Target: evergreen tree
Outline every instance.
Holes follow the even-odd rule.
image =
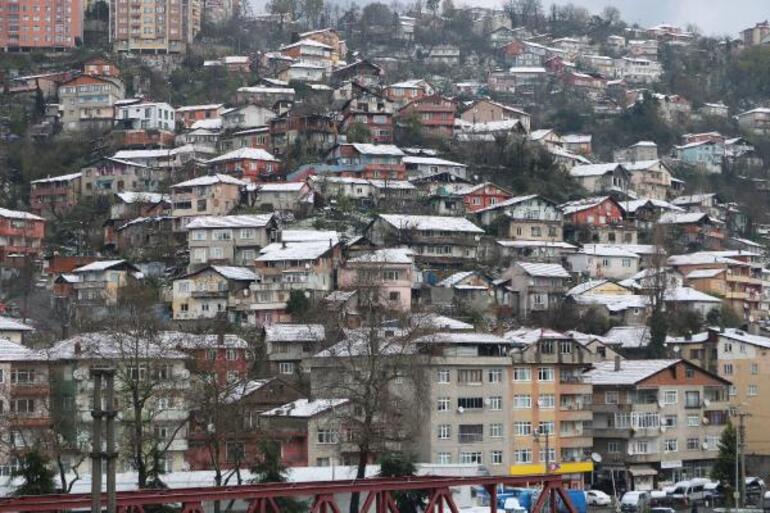
[[[663,358],[665,351],[665,343],[668,331],[668,322],[666,314],[661,308],[655,308],[652,313],[649,320],[650,340],[647,349],[647,358]]]
[[[398,453],[386,453],[380,460],[380,477],[393,477],[416,476],[416,467],[412,458],[406,455]],[[427,495],[426,491],[415,490],[411,491],[394,493],[394,498],[398,506],[398,510],[402,513],[417,513],[423,509],[426,501]]]
[[[729,420],[723,431],[718,446],[719,452],[711,472],[711,478],[720,482],[727,486],[731,493],[735,488],[735,471],[737,440],[737,433],[735,428]],[[728,498],[732,498],[732,493],[726,494]]]
[[[18,496],[51,494],[56,491],[54,480],[55,472],[48,467],[48,460],[38,449],[33,448],[24,455],[20,460],[20,466],[18,470],[14,470],[12,477],[21,477],[24,482],[14,490],[13,494]]]
[[[290,314],[296,316],[301,316],[310,309],[310,301],[306,296],[304,291],[300,290],[291,290],[286,310]]]
[[[253,483],[279,483],[287,481],[287,468],[281,460],[281,448],[279,443],[273,440],[265,440],[260,441],[259,447],[260,457],[251,467],[251,472],[255,477]],[[307,505],[302,501],[291,498],[278,498],[276,500],[282,512],[291,513],[299,513],[308,510]]]

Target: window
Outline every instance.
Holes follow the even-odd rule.
[[[229,361],[235,361],[237,358],[237,350],[231,348],[226,350],[226,359]]]
[[[728,389],[728,395],[732,397],[736,396],[737,394],[737,389],[735,385],[730,385]]]
[[[478,385],[482,384],[483,374],[482,369],[458,369],[458,383],[468,385]]]
[[[524,368],[518,367],[513,369],[513,381],[525,382],[531,380],[531,368]]]
[[[503,436],[503,424],[498,423],[494,423],[489,425],[489,434],[490,438],[502,438]]]
[[[619,392],[617,391],[605,391],[604,398],[605,396],[605,404],[618,404],[619,402]]]
[[[192,231],[191,232],[191,236],[192,240],[197,241],[203,241],[207,240],[207,232],[203,230],[194,230]]]
[[[442,440],[446,440],[450,439],[451,435],[451,426],[448,424],[440,424],[438,427],[438,439]]]
[[[469,409],[482,409],[484,404],[483,398],[479,397],[465,397],[457,399],[458,408]]]
[[[616,454],[620,453],[620,442],[616,441],[608,441],[607,445],[607,449],[608,453],[612,454]]]
[[[329,457],[318,457],[320,458],[316,458],[316,466],[323,467],[327,467],[331,465],[331,461]]]
[[[495,411],[503,410],[502,409],[502,397],[500,396],[493,396],[489,398],[489,409]]]
[[[240,380],[240,375],[238,371],[233,370],[229,370],[226,374],[226,378],[228,383],[234,383]]]
[[[667,415],[663,417],[663,425],[667,427],[676,427],[677,423],[677,416],[675,415]]]
[[[244,228],[240,230],[239,237],[241,239],[254,239],[255,237],[256,231],[253,229],[248,228]]]
[[[695,370],[693,367],[687,366],[685,369],[685,374],[686,378],[694,378],[695,374]]]
[[[541,394],[538,401],[538,406],[542,409],[553,409],[555,406],[555,394]]]
[[[526,409],[531,408],[531,396],[528,394],[516,394],[514,396],[513,407],[519,409]]]
[[[639,440],[632,443],[631,449],[631,454],[647,454],[651,452],[650,445],[649,441],[645,440]]]
[[[16,384],[31,384],[35,382],[35,373],[34,369],[11,369],[11,383]]]
[[[481,424],[474,424],[472,425],[459,425],[458,430],[458,439],[460,443],[474,443],[483,441],[484,426]]]
[[[460,464],[482,464],[482,455],[481,451],[471,451],[469,452],[460,452]]]
[[[515,421],[514,424],[514,436],[530,436],[532,431],[531,426],[531,422],[525,421]]]
[[[489,369],[487,373],[487,379],[489,383],[501,383],[502,379],[502,369]]]
[[[543,421],[539,423],[538,428],[538,433],[541,434],[553,434],[554,432],[554,421]]]
[[[14,399],[10,401],[10,412],[18,414],[30,414],[35,412],[35,399]]]
[[[543,340],[539,342],[539,348],[541,353],[544,354],[554,354],[554,341],[552,340]]]
[[[730,364],[723,364],[723,375],[729,376],[733,374],[733,364],[729,363]]]
[[[503,463],[503,452],[499,450],[495,450],[490,452],[490,460],[491,464],[495,465],[499,465]]]
[[[758,386],[756,385],[748,385],[747,390],[747,396],[751,397],[759,395],[758,394]]]
[[[542,367],[538,369],[538,381],[543,382],[553,382],[554,378],[554,369],[550,367]]]
[[[700,395],[699,391],[685,391],[685,408],[699,408],[701,404]]]
[[[676,404],[678,399],[678,395],[676,390],[664,390],[663,395],[663,404],[670,405]]]
[[[398,291],[390,291],[388,294],[388,300],[391,301],[399,301],[400,299],[400,292]]]
[[[223,258],[223,248],[219,247],[212,247],[210,253],[211,258],[214,259],[219,259]]]
[[[450,383],[450,371],[447,369],[439,369],[437,372],[437,382],[441,384],[446,384]]]
[[[293,362],[279,362],[278,369],[280,374],[294,374],[295,370],[295,363]]]
[[[726,353],[731,353],[732,351],[732,343],[728,342],[725,342],[723,347],[723,351]]]
[[[437,411],[442,412],[448,411],[449,409],[449,405],[450,401],[448,397],[440,397],[437,401]]]
[[[677,452],[678,450],[678,440],[676,439],[666,439],[664,442],[664,452],[670,453],[671,452]]]
[[[690,427],[696,427],[700,426],[701,422],[701,419],[699,415],[688,415],[687,418],[687,426]]]
[[[383,272],[383,276],[385,281],[395,281],[399,280],[399,272],[395,270],[387,270]]]
[[[751,366],[751,374],[753,375],[757,375],[758,373],[758,364],[756,363],[752,363]],[[0,382],[1,380],[1,375],[0,377]]]
[[[688,438],[686,442],[686,446],[687,450],[691,451],[694,450],[698,450],[701,448],[700,445],[700,439],[696,437],[694,438]]]
[[[323,445],[336,443],[338,438],[337,432],[331,429],[325,428],[320,428],[317,432],[317,443]]]
[[[532,453],[531,449],[518,449],[514,451],[514,457],[515,463],[520,464],[526,464],[532,462]]]
[[[542,463],[546,461],[551,462],[556,462],[556,452],[555,448],[549,448],[547,452],[544,447],[539,450],[539,458]]]
[[[450,464],[451,462],[451,454],[447,452],[438,452],[437,455],[436,462],[439,464]]]
[[[562,354],[571,354],[572,352],[573,347],[573,343],[570,341],[560,341],[559,344],[559,352]]]

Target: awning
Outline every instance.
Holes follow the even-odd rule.
[[[651,467],[647,466],[639,466],[635,467],[631,467],[628,469],[629,473],[633,476],[654,476],[658,474],[657,470]]]

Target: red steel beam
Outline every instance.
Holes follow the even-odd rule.
[[[533,483],[541,484],[544,488],[562,486],[561,476],[555,475],[539,475],[537,476],[489,476],[483,477],[420,476],[396,478],[371,478],[355,480],[294,483],[274,483],[216,487],[206,487],[171,489],[126,491],[117,493],[117,506],[125,511],[135,507],[151,504],[194,503],[227,500],[252,500],[262,498],[332,495],[342,493],[364,492],[375,493],[379,492],[430,489],[434,490],[448,487],[467,486],[490,486],[494,485],[517,486],[526,486]],[[90,505],[90,494],[62,494],[8,498],[0,500],[0,513],[21,511],[28,512],[56,511],[72,509],[87,509]]]

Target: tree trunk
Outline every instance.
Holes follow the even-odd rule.
[[[147,471],[143,455],[143,437],[142,414],[142,407],[137,397],[136,391],[134,391],[134,403],[133,407],[134,413],[134,435],[135,439],[134,454],[135,463],[138,475],[138,489],[146,488],[147,484]]]
[[[366,468],[368,457],[368,445],[359,447],[358,461],[356,479],[363,479],[366,475]],[[360,494],[358,491],[351,494],[349,513],[358,513],[359,508]]]

